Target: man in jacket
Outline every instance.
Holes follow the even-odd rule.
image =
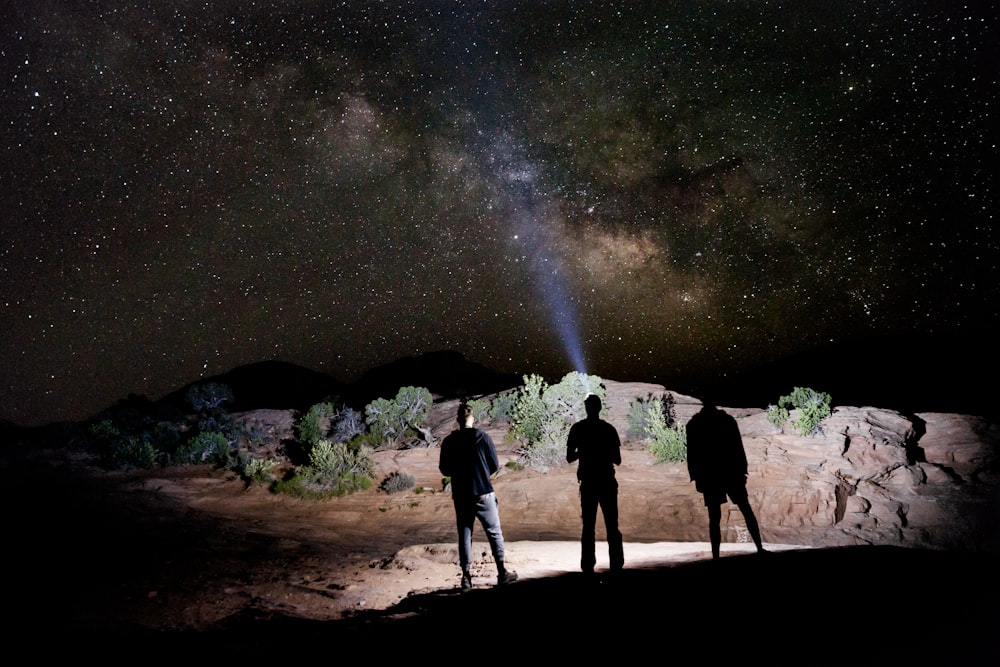
[[[459,429],[451,432],[442,442],[439,463],[439,471],[450,478],[458,531],[459,560],[462,574],[461,587],[464,592],[472,588],[472,580],[470,568],[471,536],[475,521],[479,520],[487,536],[498,571],[498,586],[517,580],[517,574],[504,568],[504,544],[498,508],[498,502],[490,476],[498,470],[498,460],[493,441],[487,433],[473,426],[475,419],[470,405],[463,403],[459,406],[457,417]]]

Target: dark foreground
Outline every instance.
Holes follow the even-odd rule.
[[[120,630],[55,637],[49,647],[60,653],[114,660],[129,658],[162,661],[191,658],[307,658],[313,656],[405,664],[429,660],[449,662],[466,649],[471,660],[513,662],[524,658],[617,661],[643,657],[700,664],[839,664],[1000,665],[997,556],[909,550],[892,547],[858,547],[740,556],[653,569],[627,570],[615,580],[587,581],[577,574],[518,582],[503,589],[477,589],[465,594],[450,591],[414,596],[388,611],[362,613],[344,621],[320,622],[270,615],[232,617],[210,631],[181,633]]]
[[[155,494],[122,492],[120,481],[75,475],[70,468],[32,460],[1,463],[0,500],[7,512],[3,542],[5,634],[9,646],[35,658],[94,658],[108,664],[244,659],[403,664],[462,660],[486,664],[544,660],[601,662],[640,659],[667,663],[819,665],[1000,665],[1000,555],[872,547],[794,550],[645,569],[627,569],[615,580],[587,581],[578,574],[520,581],[504,588],[478,588],[466,594],[451,590],[412,596],[388,611],[366,611],[341,621],[314,621],[256,609],[232,616],[203,631],[151,631],[112,615],[123,595],[151,590],[148,580],[169,577],[193,588],[234,567],[250,570],[267,555],[245,539],[248,530],[154,498]]]

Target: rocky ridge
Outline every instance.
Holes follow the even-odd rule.
[[[749,462],[748,491],[766,541],[816,547],[860,545],[866,544],[1000,552],[1000,494],[1000,426],[982,417],[940,413],[903,414],[873,407],[837,406],[816,435],[805,437],[787,427],[781,431],[768,421],[763,408],[725,408],[738,422]],[[626,440],[628,406],[634,398],[672,393],[677,421],[683,424],[702,407],[698,400],[653,384],[605,381],[607,418],[618,428],[625,444],[620,470],[621,528],[629,541],[707,541],[704,506],[682,463],[656,463],[643,443]],[[516,512],[519,519],[509,529],[515,539],[539,540],[576,537],[579,519],[571,466],[547,471],[505,472],[497,488],[506,513]],[[441,488],[435,447],[376,453],[379,476],[401,469],[415,476],[418,486]],[[432,437],[439,442],[453,427],[457,399],[437,401],[428,420]],[[748,540],[739,510],[727,504],[723,513],[723,540],[729,543]],[[506,441],[507,427],[486,424],[484,428],[492,435],[503,461],[516,460],[518,444]],[[269,413],[268,421],[276,422],[276,412]],[[291,415],[285,422],[290,437]]]

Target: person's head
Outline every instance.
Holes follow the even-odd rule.
[[[602,405],[600,398],[596,395],[592,394],[587,396],[584,403],[586,411],[588,416],[594,418],[599,417],[601,411]]]
[[[475,420],[472,408],[469,404],[463,402],[459,404],[457,414],[457,421],[461,427],[471,427]]]

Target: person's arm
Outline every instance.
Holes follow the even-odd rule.
[[[616,429],[611,425],[610,431],[613,436],[613,440],[612,463],[615,465],[621,465],[621,444],[620,437]]]
[[[566,458],[567,462],[571,463],[575,461],[579,458],[579,447],[575,433],[575,428],[571,427],[567,439],[567,449]]]
[[[451,477],[452,475],[453,466],[451,454],[451,447],[447,437],[442,443],[439,459],[439,471],[446,477]]]
[[[698,436],[695,430],[691,428],[690,420],[686,427],[686,460],[690,481],[696,482],[701,473],[700,462],[700,449],[696,446]]]
[[[480,431],[480,437],[484,440],[486,461],[490,475],[494,474],[499,468],[498,459],[493,441],[489,435],[483,431]]]

